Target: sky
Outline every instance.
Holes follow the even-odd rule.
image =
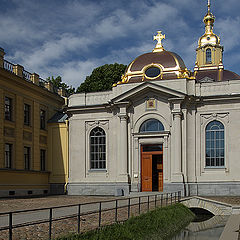
[[[128,64],[140,55],[153,50],[156,44],[152,39],[159,29],[166,35],[163,45],[166,50],[175,52],[182,57],[188,69],[193,70],[195,64],[197,43],[198,39],[204,32],[204,24],[202,20],[207,11],[207,0],[75,0],[0,0],[0,45],[6,53],[5,59],[15,64],[20,64],[28,71],[38,73],[43,80],[49,76],[61,76],[64,82],[73,87],[78,87],[95,68],[105,64],[117,63]],[[216,17],[214,28],[214,33],[220,36],[224,51],[223,63],[225,68],[240,74],[240,14],[240,0],[211,0],[211,11]]]

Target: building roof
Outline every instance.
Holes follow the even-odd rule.
[[[220,70],[216,69],[214,70],[201,70],[196,72],[196,82],[212,82],[219,81],[236,80],[240,80],[240,76],[237,74],[231,71],[227,70]]]
[[[163,68],[174,68],[178,66],[181,68],[185,69],[186,67],[181,57],[175,53],[173,52],[166,51],[163,51],[159,52],[154,52],[146,53],[136,58],[130,66],[130,69],[129,69],[131,72],[136,71],[141,71],[146,65],[153,64],[158,64],[162,65]]]
[[[64,123],[68,118],[67,114],[63,112],[58,112],[54,114],[52,118],[48,120],[48,123]]]
[[[160,51],[155,51],[143,54],[139,56],[133,61],[129,65],[124,74],[123,79],[123,83],[133,83],[145,81],[163,80],[168,79],[174,79],[182,77],[183,72],[187,71],[185,64],[181,57],[177,54],[163,49]],[[154,70],[156,73],[154,76]]]

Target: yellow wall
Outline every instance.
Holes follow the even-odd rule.
[[[6,196],[6,190],[15,189],[49,189],[50,183],[60,182],[65,183],[67,176],[67,125],[64,123],[51,126],[46,123],[46,130],[40,130],[40,109],[46,110],[46,122],[59,110],[61,110],[64,104],[64,99],[57,94],[26,80],[21,77],[4,69],[0,65],[0,196]],[[9,143],[13,145],[13,164],[12,169],[5,169],[5,143]],[[13,117],[12,121],[5,120],[4,108],[5,96],[11,97],[13,103]],[[24,170],[24,146],[31,147],[31,170]],[[30,126],[24,126],[24,103],[29,104],[31,108]],[[46,171],[40,172],[40,149],[46,149]],[[52,171],[51,177],[49,180],[50,172]],[[60,146],[64,147],[60,151]],[[53,142],[56,138],[56,143]]]
[[[53,160],[49,161],[49,165],[48,167],[50,171],[51,172],[49,181],[50,183],[61,184],[66,184],[68,179],[68,123],[67,121],[63,123],[52,123],[48,124],[49,137],[48,146],[49,151],[48,152],[48,158]]]
[[[3,171],[2,169],[0,176],[0,189],[3,190],[9,190],[24,189],[28,190],[37,189],[45,189],[49,190],[49,182],[48,184],[49,177],[49,173],[47,172],[37,172],[29,171],[29,172],[13,170],[7,170]]]
[[[222,63],[222,49],[219,47],[214,47],[206,45],[208,46],[202,48],[198,48],[197,51],[197,60],[196,58],[197,66],[200,67],[213,66],[217,66]],[[206,63],[206,51],[209,47],[210,48],[212,53],[212,62],[210,63]]]

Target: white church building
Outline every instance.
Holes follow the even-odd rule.
[[[162,41],[165,36],[160,32],[153,38],[158,41],[153,51],[142,55],[138,57],[130,63],[121,81],[114,85],[111,91],[75,94],[70,96],[67,112],[69,116],[69,170],[68,195],[109,195],[122,194],[127,195],[131,192],[143,192],[148,191],[167,192],[180,190],[186,195],[240,195],[240,75],[224,69],[223,60],[223,48],[220,44],[220,38],[212,32],[215,18],[211,12],[209,4],[207,13],[204,18],[205,34],[199,38],[197,50],[196,63],[193,73],[188,70],[180,56],[163,48]]]

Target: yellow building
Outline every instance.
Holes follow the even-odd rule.
[[[62,96],[62,91],[58,89],[54,89],[51,84],[43,80],[35,73],[32,74],[26,71],[22,66],[12,64],[4,59],[4,50],[0,47],[0,148],[0,197],[27,195],[34,195],[54,193],[63,193],[67,179],[68,148],[67,125],[66,115],[61,112],[65,104],[65,100]]]

